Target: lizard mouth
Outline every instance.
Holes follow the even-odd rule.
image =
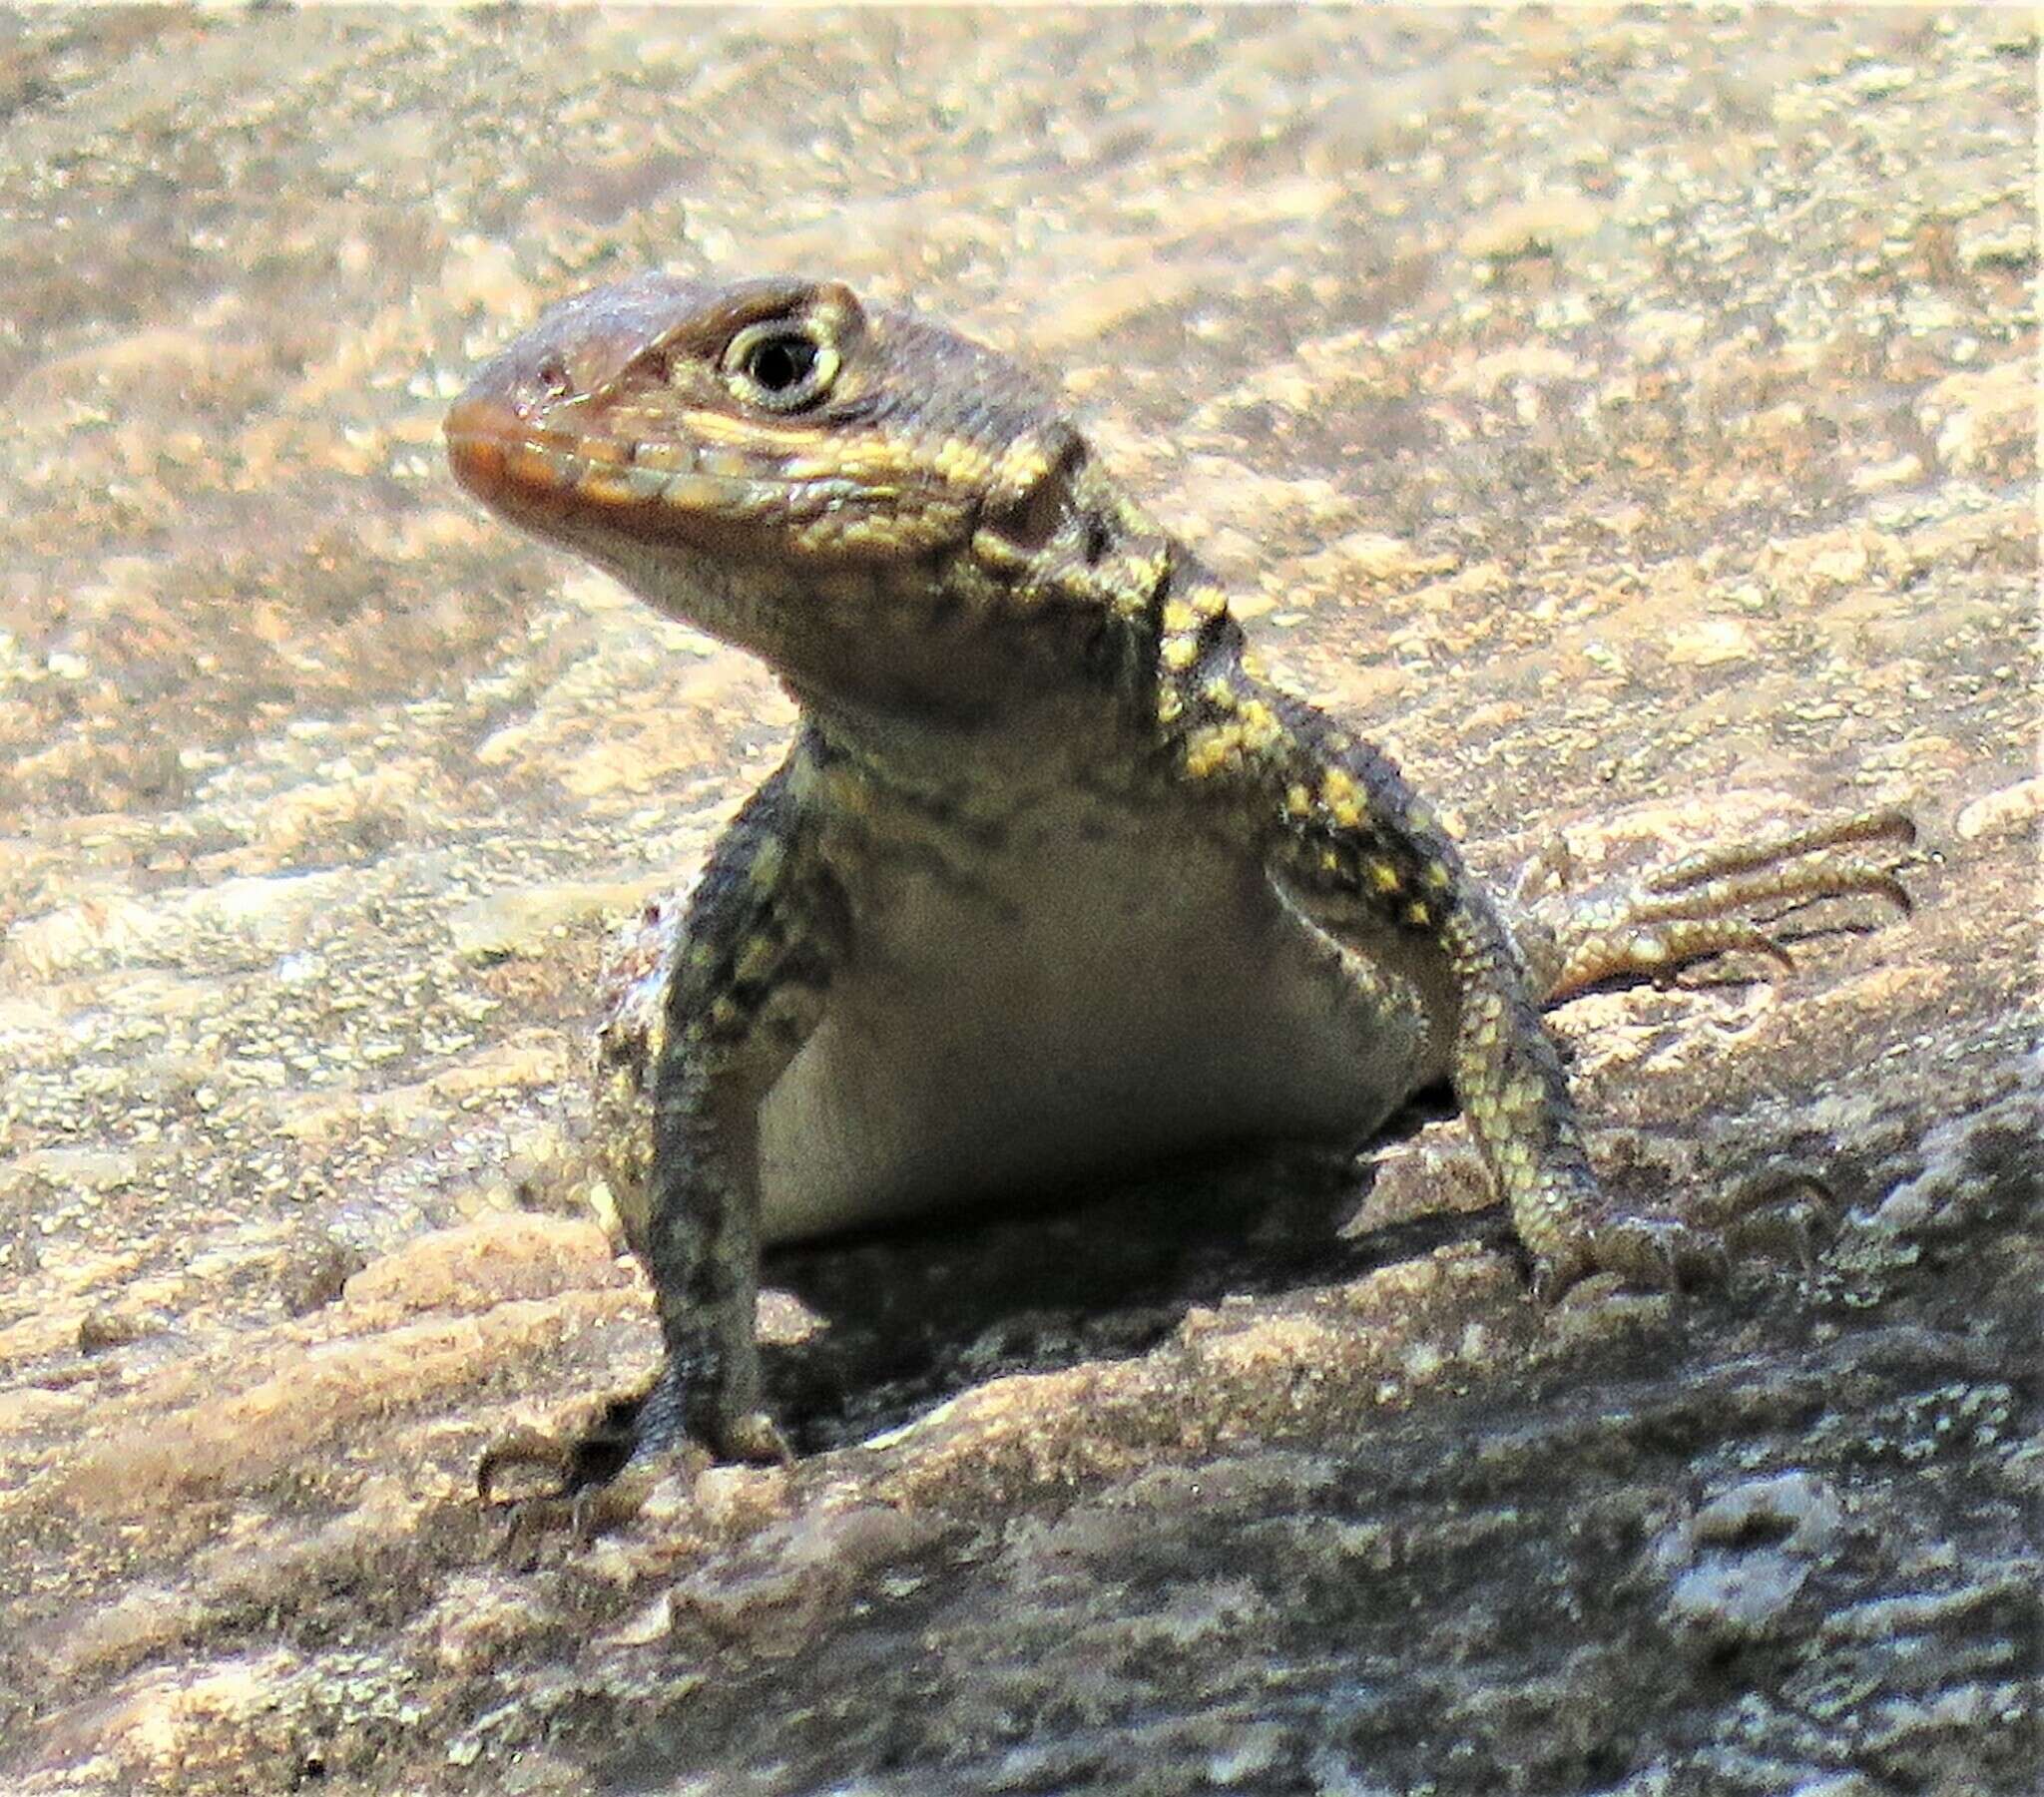
[[[787,455],[761,456],[733,446],[670,436],[659,442],[638,442],[536,422],[500,396],[472,393],[457,401],[446,418],[445,435],[449,465],[461,485],[487,505],[536,521],[583,518],[635,535],[667,535],[694,522],[713,522],[728,528],[752,520],[815,518],[841,510],[868,496],[863,483],[843,478],[805,478],[787,471]]]

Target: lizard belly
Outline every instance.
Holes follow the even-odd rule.
[[[845,876],[852,942],[814,1031],[767,1095],[759,1116],[763,1225],[768,1240],[803,1237],[976,1200],[1024,1201],[1095,1173],[1145,1165],[1206,1144],[1257,1139],[1361,1140],[1414,1087],[1440,1075],[1439,975],[1395,941],[1361,970],[1284,903],[1255,856],[1216,841],[1189,816],[1061,792],[1009,820],[998,848],[949,852],[929,840],[865,846]]]

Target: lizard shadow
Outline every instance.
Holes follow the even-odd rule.
[[[1137,1176],[1093,1183],[1040,1201],[769,1250],[762,1272],[765,1286],[790,1293],[828,1324],[795,1344],[763,1344],[769,1403],[796,1452],[810,1454],[848,1445],[908,1422],[949,1398],[1001,1375],[1139,1355],[1167,1339],[1193,1307],[1350,1279],[1451,1242],[1480,1238],[1509,1250],[1512,1237],[1501,1209],[1429,1214],[1348,1237],[1341,1230],[1369,1188],[1374,1171],[1347,1151],[1258,1144],[1175,1161]],[[1379,1143],[1448,1111],[1410,1106]]]

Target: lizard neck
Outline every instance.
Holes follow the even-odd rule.
[[[983,528],[974,536],[963,580],[993,585],[992,612],[1062,621],[1065,660],[1118,700],[1129,723],[1149,737],[1175,738],[1182,723],[1205,709],[1202,695],[1219,691],[1218,680],[1240,690],[1259,677],[1245,664],[1245,639],[1221,584],[1197,557],[1087,461],[1051,508],[1037,508],[1037,536],[1026,544]]]
[[[761,647],[804,711],[834,737],[884,739],[912,734],[950,739],[944,752],[960,752],[963,739],[1038,729],[1045,714],[1080,710],[1095,737],[1113,713],[1153,730],[1164,622],[1176,593],[1197,589],[1225,612],[1218,588],[1186,551],[1098,476],[1058,486],[1051,504],[1033,503],[1023,514],[984,511],[958,540],[934,556],[808,572],[800,599],[772,608],[778,641]]]

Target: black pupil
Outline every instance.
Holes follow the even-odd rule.
[[[815,346],[804,337],[789,336],[769,339],[758,345],[752,352],[749,371],[756,382],[768,392],[783,393],[796,387],[807,378],[816,360]]]

